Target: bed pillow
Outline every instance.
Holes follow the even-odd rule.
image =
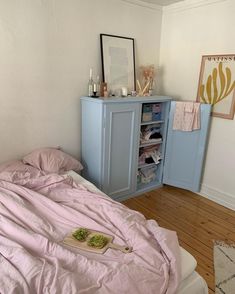
[[[60,150],[53,148],[43,148],[35,150],[34,151],[27,155],[23,158],[23,162],[31,165],[32,166],[37,168],[47,173],[63,173],[63,172],[71,170],[78,171],[82,170],[83,168],[80,162],[68,154]]]

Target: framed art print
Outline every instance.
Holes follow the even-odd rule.
[[[234,115],[235,105],[235,54],[226,54],[224,55],[206,55],[202,56],[201,66],[198,89],[197,97],[197,101],[203,103],[207,103],[212,104],[212,115],[218,117],[229,119],[233,119]]]
[[[103,81],[107,83],[108,88],[112,94],[116,94],[121,88],[126,87],[129,93],[136,89],[135,76],[135,58],[134,43],[134,39],[125,37],[103,34],[100,35],[101,51],[102,67]]]

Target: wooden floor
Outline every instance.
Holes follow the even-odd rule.
[[[139,211],[144,214],[147,219],[155,219],[160,226],[176,231],[178,236],[180,245],[193,255],[198,262],[197,271],[207,282],[209,289],[209,293],[214,293],[214,280],[213,257],[213,240],[222,240],[231,243],[235,243],[235,211],[230,210],[207,199],[191,192],[181,189],[168,186],[164,187],[127,200],[122,203],[132,209]]]

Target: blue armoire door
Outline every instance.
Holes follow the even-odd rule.
[[[176,103],[177,102],[171,102],[171,108],[169,118],[168,130],[164,166],[163,179],[163,183],[197,192],[200,190],[201,177],[202,173],[207,140],[208,134],[208,130],[210,119],[211,105],[205,104],[201,104],[201,129],[189,132],[173,130],[173,121]]]
[[[139,124],[140,110],[139,103],[109,103],[111,104],[106,104],[104,114],[105,123],[104,124],[105,128],[104,133],[104,147],[103,158],[104,162],[103,179],[103,191],[114,199],[118,199],[118,197],[129,194],[134,193],[136,188],[136,173],[137,149],[139,137]]]

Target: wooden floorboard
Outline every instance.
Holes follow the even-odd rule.
[[[216,240],[222,240],[228,243],[235,243],[235,212],[218,204],[196,194],[185,190],[168,186],[164,187],[127,200],[122,203],[132,209],[139,211],[144,214],[147,219],[155,219],[159,225],[168,229],[176,231],[178,236],[180,245],[193,255],[196,259],[198,264],[196,270],[207,282],[209,289],[209,294],[214,293],[214,282],[213,253],[213,242]]]

